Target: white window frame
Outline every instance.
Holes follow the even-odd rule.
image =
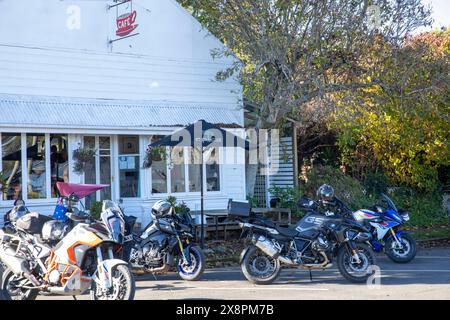
[[[50,150],[50,136],[58,133],[49,133],[31,132],[27,133],[21,132],[11,132],[12,134],[16,134],[20,135],[21,141],[21,161],[22,173],[21,171],[22,179],[22,199],[26,202],[31,201],[36,204],[43,203],[48,203],[51,201],[56,201],[57,198],[52,198],[51,175]],[[28,199],[28,185],[27,162],[27,157],[26,153],[27,149],[27,135],[44,135],[45,147],[45,163],[46,185],[46,197],[39,199]],[[0,173],[3,169],[3,153],[1,141],[2,141],[2,134],[0,131]],[[0,198],[0,202],[4,205],[12,205],[13,200],[3,200],[3,194]],[[67,135],[69,138],[69,134],[65,134],[61,133],[61,135]]]
[[[170,165],[171,161],[170,156],[170,147],[166,147],[166,155],[167,159],[166,163],[167,177],[166,183],[167,193],[152,193],[153,188],[152,187],[153,183],[151,169],[149,169],[150,172],[148,176],[149,178],[149,198],[158,198],[172,196],[180,197],[191,196],[200,196],[201,192],[199,191],[191,192],[189,189],[189,168],[188,159],[187,155],[190,147],[184,147],[183,152],[185,171],[185,192],[172,192],[171,185],[171,174]],[[225,148],[218,147],[219,157],[219,176],[220,186],[218,191],[207,191],[206,174],[206,165],[205,158],[203,158],[203,162],[202,168],[203,172],[203,189],[205,195],[218,195],[222,194],[223,190],[223,167],[221,163],[223,162],[223,149]],[[150,142],[152,137],[149,137]],[[145,154],[145,148],[144,150],[144,156]],[[202,155],[204,157],[203,152]]]
[[[95,159],[95,176],[96,184],[101,184],[100,181],[101,180],[100,175],[100,142],[99,144],[100,137],[108,137],[110,140],[110,153],[109,157],[110,159],[111,181],[111,198],[114,194],[114,174],[113,151],[113,137],[109,135],[92,135],[86,134],[81,137],[81,145],[84,149],[84,137],[94,137],[94,150],[96,150]],[[97,202],[101,200],[100,195],[100,191],[96,191],[96,196],[95,198]],[[82,178],[84,184],[85,182],[85,174],[83,172]],[[106,150],[105,148],[101,150]]]

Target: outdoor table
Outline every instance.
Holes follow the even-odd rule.
[[[216,236],[216,240],[218,240],[218,222],[219,218],[227,217],[229,212],[221,210],[217,210],[217,211],[212,210],[210,211],[205,211],[204,214],[205,216],[212,217],[214,220],[215,230]],[[199,212],[192,212],[195,214],[199,214]]]

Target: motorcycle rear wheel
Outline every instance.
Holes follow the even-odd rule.
[[[108,292],[104,292],[100,289],[95,281],[92,281],[92,284],[90,292],[91,300],[133,300],[135,293],[135,281],[133,276],[128,266],[124,265],[118,265],[112,270],[111,275],[113,279],[113,286]]]
[[[279,259],[274,259],[262,252],[261,250],[254,246],[252,246],[245,250],[247,250],[242,260],[241,269],[245,277],[252,283],[260,285],[267,285],[272,283],[279,275],[281,271],[281,265]]]
[[[17,277],[11,269],[7,268],[2,272],[0,279],[1,280],[0,295],[0,300],[24,300],[22,301],[31,300],[36,300],[40,290],[27,289],[23,289],[15,287],[10,283],[17,279],[18,281]]]

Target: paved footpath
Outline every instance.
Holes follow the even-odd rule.
[[[137,289],[136,299],[143,300],[164,299],[248,299],[252,300],[279,299],[283,300],[318,299],[450,299],[450,248],[435,248],[431,249],[419,249],[417,256],[410,264],[397,264],[392,262],[384,255],[378,255],[378,264],[381,269],[381,281],[380,286],[371,287],[364,284],[352,284],[346,281],[334,267],[326,271],[312,271],[313,281],[310,280],[308,271],[293,269],[283,269],[281,275],[277,281],[267,286],[259,286],[248,283],[238,267],[206,270],[202,280],[195,282],[186,282],[181,280],[173,273],[162,276],[142,276],[136,278]],[[38,299],[73,299],[70,297],[43,297]],[[88,299],[88,296],[83,296],[78,299]]]

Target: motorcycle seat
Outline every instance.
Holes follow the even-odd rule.
[[[299,232],[292,228],[278,227],[277,225],[276,230],[282,235],[288,237],[295,237],[298,233]]]

